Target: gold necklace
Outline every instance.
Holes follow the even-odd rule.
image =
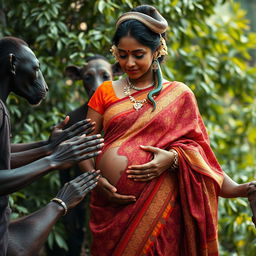
[[[133,103],[133,108],[137,111],[143,107],[143,104],[148,100],[146,99],[141,100],[137,100],[131,95],[129,83],[128,86],[124,86],[124,94],[129,97],[130,101]]]
[[[132,83],[128,77],[127,78],[127,82],[130,88],[131,88],[135,90],[139,91],[152,87],[154,84],[154,82],[150,83],[150,84],[144,87],[137,87],[133,84]]]

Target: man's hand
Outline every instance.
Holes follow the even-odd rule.
[[[90,158],[95,157],[101,153],[100,149],[103,147],[104,143],[103,142],[104,140],[99,133],[98,135],[87,136],[83,135],[81,136],[77,136],[73,138],[61,143],[53,152],[48,158],[50,160],[52,168],[68,168],[74,164],[79,162]]]
[[[67,183],[66,183],[63,187],[58,193],[56,197],[62,200],[66,205],[68,209],[70,209],[74,207],[79,203],[80,203],[87,193],[94,188],[97,184],[100,172],[101,171],[92,171],[90,172],[86,172]]]
[[[131,203],[133,203],[136,201],[136,197],[132,195],[123,195],[119,194],[116,192],[117,190],[114,186],[110,184],[106,178],[102,177],[100,177],[98,181],[98,183],[97,190],[111,203],[120,204],[118,205],[123,205]]]
[[[91,123],[89,119],[83,120],[76,123],[68,128],[64,130],[64,128],[67,124],[69,120],[69,116],[65,116],[67,117],[61,122],[57,125],[53,127],[52,132],[48,140],[48,143],[50,151],[52,151],[62,142],[74,137],[75,136],[85,134],[90,134],[94,129],[94,127],[95,123]]]

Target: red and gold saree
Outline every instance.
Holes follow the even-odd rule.
[[[145,163],[151,160],[151,154],[140,149],[139,145],[149,145],[168,150],[172,148],[176,149],[179,154],[179,171],[166,170],[161,176],[149,182],[135,182],[127,178],[127,173],[123,173],[116,186],[119,194],[136,195],[137,202],[123,206],[111,204],[93,190],[91,198],[91,214],[90,227],[93,235],[92,256],[114,256],[125,255],[130,256],[149,255],[153,256],[192,255],[196,256],[207,255],[218,255],[217,220],[218,195],[223,179],[222,171],[210,147],[207,133],[203,123],[193,94],[187,86],[178,82],[164,83],[162,92],[156,98],[157,105],[156,110],[152,112],[152,105],[146,104],[138,111],[134,110],[128,97],[119,100],[109,105],[104,114],[105,145],[103,152],[110,148],[118,147],[118,154],[127,157],[128,165]],[[146,97],[148,89],[133,94],[138,100]]]

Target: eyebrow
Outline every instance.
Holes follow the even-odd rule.
[[[145,50],[143,49],[138,49],[131,51],[127,50],[129,51],[127,51],[123,49],[118,48],[119,51],[124,52],[129,52],[136,53],[141,52],[145,52]]]

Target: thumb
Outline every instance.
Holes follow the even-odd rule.
[[[103,183],[102,184],[104,188],[114,193],[117,191],[116,187],[115,187],[111,184],[110,184],[106,178],[102,178]]]
[[[68,117],[67,115],[64,120],[55,126],[55,128],[62,129],[66,126],[70,119],[69,115]]]
[[[151,146],[148,146],[140,145],[140,148],[146,151],[154,153],[158,153],[159,149],[159,148]]]

